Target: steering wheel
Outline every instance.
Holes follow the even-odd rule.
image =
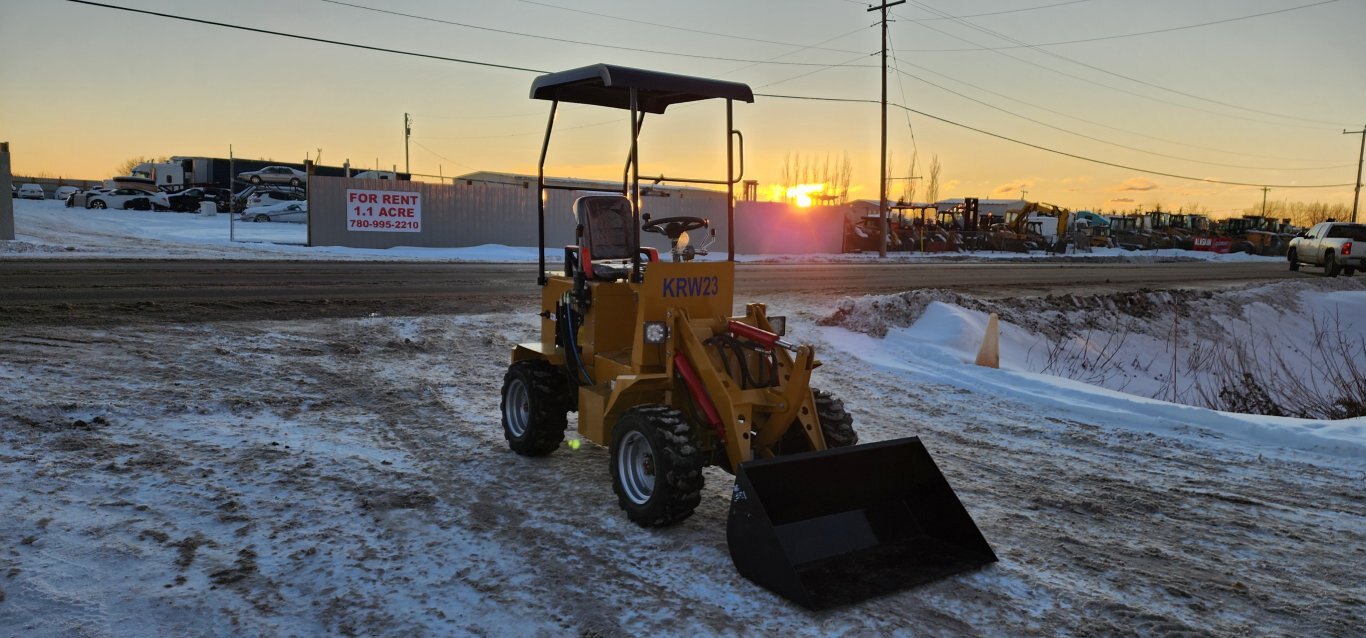
[[[699,217],[679,216],[654,219],[648,221],[642,225],[642,231],[663,234],[672,240],[676,240],[686,232],[708,227],[709,220]]]

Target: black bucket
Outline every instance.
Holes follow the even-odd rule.
[[[895,440],[742,463],[738,472],[728,519],[727,539],[732,559],[739,573],[769,590],[811,609],[834,607],[890,593],[994,562],[998,559],[917,436]]]

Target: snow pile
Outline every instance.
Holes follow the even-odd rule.
[[[1103,295],[984,299],[936,289],[845,300],[821,323],[870,336],[832,331],[827,337],[863,360],[890,368],[925,372],[967,388],[1093,409],[1150,427],[1184,426],[1227,433],[1285,446],[1366,457],[1366,301],[1366,284],[1348,279],[1291,281],[1224,291],[1143,291]],[[981,345],[989,312],[1001,316],[1000,371],[971,366]]]

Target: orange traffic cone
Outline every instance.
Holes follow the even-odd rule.
[[[999,326],[997,314],[991,313],[989,318],[981,347],[975,361],[976,365],[994,368],[999,368]]]

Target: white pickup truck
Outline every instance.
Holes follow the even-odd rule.
[[[1298,270],[1301,264],[1324,267],[1326,276],[1333,277],[1341,273],[1350,277],[1358,270],[1366,270],[1366,224],[1339,222],[1321,222],[1290,241],[1287,255],[1290,271]]]

